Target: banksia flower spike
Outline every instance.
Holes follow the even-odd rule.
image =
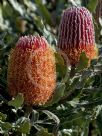
[[[69,9],[67,9],[65,10],[62,17],[59,29],[59,33],[58,46],[67,56],[71,65],[71,66],[75,66],[78,62],[80,57],[81,52],[85,52],[87,57],[91,60],[95,58],[97,53],[96,53],[95,49],[95,45],[94,28],[91,14],[86,8],[82,7],[73,7]]]
[[[18,41],[15,48],[11,51],[9,62],[7,78],[8,84],[8,90],[11,96],[15,96],[19,93],[22,93],[24,96],[25,103],[29,105],[29,104],[40,105],[45,104],[51,97],[54,92],[54,91],[56,84],[56,68],[55,64],[54,51],[48,44],[44,37],[36,36],[23,36],[25,37],[21,37]]]

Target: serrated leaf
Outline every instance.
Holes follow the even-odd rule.
[[[17,96],[10,101],[8,103],[9,107],[10,106],[16,107],[14,108],[17,109],[21,107],[24,101],[23,95],[22,94],[18,94]]]
[[[98,0],[89,0],[89,2],[87,6],[87,7],[91,12],[95,12],[97,4],[98,4]]]
[[[25,119],[20,125],[18,129],[17,130],[22,133],[24,134],[28,134],[29,133],[31,128],[30,121],[29,119]]]
[[[61,98],[62,96],[63,98],[65,88],[65,84],[63,83],[64,84],[59,84],[55,90],[55,93],[54,93],[52,98],[49,102],[45,104],[45,107],[50,106],[58,102]]]
[[[1,111],[0,113],[0,119],[1,121],[5,121],[7,117],[7,115],[2,113]]]
[[[77,68],[78,71],[80,71],[86,68],[87,68],[89,60],[86,55],[85,52],[82,52],[80,56],[79,62]]]
[[[58,117],[54,114],[51,112],[47,110],[45,110],[41,111],[47,115],[49,119],[54,120],[52,121],[56,122],[57,125],[59,125],[60,121]]]

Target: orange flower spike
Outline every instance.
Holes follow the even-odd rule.
[[[21,93],[24,95],[24,99],[26,104],[42,105],[44,104],[50,99],[54,92],[54,90],[56,86],[56,70],[54,53],[53,49],[50,47],[44,37],[36,36],[38,37],[32,36],[24,36],[19,39],[17,44],[15,48],[11,51],[9,63],[8,68],[7,80],[8,84],[8,90],[11,96],[15,96],[19,93]]]
[[[73,7],[69,9],[67,9],[65,10],[62,16],[62,17],[59,29],[59,33],[58,46],[67,56],[71,65],[71,66],[75,66],[78,62],[80,57],[81,52],[85,52],[87,57],[89,58],[89,62],[90,61],[96,57],[97,53],[97,51],[95,49],[95,40],[94,31],[94,27],[92,19],[92,15],[91,14],[86,8],[82,7]]]

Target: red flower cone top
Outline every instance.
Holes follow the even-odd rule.
[[[38,105],[45,104],[51,97],[54,91],[56,84],[56,69],[55,62],[54,51],[48,45],[47,41],[42,37],[36,36],[38,37],[32,36],[24,36],[19,39],[17,44],[15,48],[11,51],[9,63],[8,68],[7,80],[8,84],[8,89],[11,96],[15,96],[19,93],[21,93],[24,95],[24,99],[26,104],[31,104]]]
[[[59,29],[59,33],[58,46],[67,56],[69,60],[71,65],[74,66],[78,63],[80,56],[81,52],[84,51],[89,59],[90,60],[96,57],[95,45],[94,28],[91,14],[86,8],[82,7],[73,7],[69,9],[67,9],[65,10],[62,17]]]

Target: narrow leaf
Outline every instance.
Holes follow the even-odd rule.
[[[50,119],[54,120],[54,123],[55,121],[58,126],[60,122],[60,121],[58,117],[54,114],[51,112],[47,110],[43,110],[43,114],[44,112],[48,117]]]
[[[31,116],[31,124],[33,125],[38,121],[39,117],[39,113],[35,110],[33,110]]]

